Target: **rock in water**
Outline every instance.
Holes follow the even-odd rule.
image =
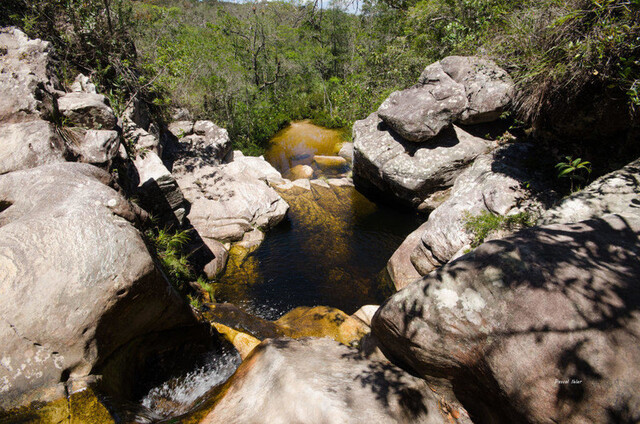
[[[354,155],[353,177],[356,186],[365,191],[379,193],[401,201],[414,207],[418,207],[430,196],[451,186],[460,172],[479,155],[488,151],[491,147],[491,143],[468,133],[457,127],[440,135],[428,143],[420,144],[405,141],[389,130],[375,113],[364,120],[358,121],[353,125]]]
[[[218,405],[200,422],[204,424],[225,423],[233,424],[272,423],[426,423],[435,424],[452,422],[452,414],[460,417],[460,423],[470,423],[464,410],[443,410],[443,406],[425,383],[392,365],[360,358],[355,350],[348,348],[328,339],[274,339],[261,343],[239,368],[228,384]]]
[[[64,392],[63,385],[68,380],[78,381],[92,373],[118,350],[140,336],[195,325],[197,321],[190,309],[172,288],[156,267],[140,234],[132,224],[141,217],[141,211],[108,186],[110,175],[91,165],[72,163],[60,163],[0,175],[0,330],[0,408],[8,408],[32,400],[50,400]]]
[[[383,304],[373,320],[373,331],[386,355],[423,376],[438,376],[450,379],[461,403],[481,422],[565,423],[606,422],[637,422],[640,408],[640,371],[637,366],[640,361],[640,261],[640,218],[636,216],[607,215],[603,218],[572,224],[559,224],[527,229],[505,239],[488,242],[400,291]]]

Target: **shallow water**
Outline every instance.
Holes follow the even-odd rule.
[[[309,165],[317,169],[313,162],[314,155],[337,155],[343,140],[338,130],[324,128],[313,124],[309,120],[290,123],[290,125],[280,131],[271,139],[269,148],[265,154],[265,159],[268,161],[286,177],[289,170],[298,165]]]
[[[363,305],[382,302],[393,290],[383,271],[389,258],[408,234],[420,225],[421,220],[415,213],[397,210],[371,202],[352,187],[334,187],[328,188],[312,185],[312,191],[296,188],[280,193],[290,206],[286,221],[267,233],[265,240],[257,250],[247,256],[232,253],[225,273],[216,286],[216,299],[233,303],[254,314],[266,319],[276,319],[295,307],[324,305],[338,308],[350,314]],[[299,146],[294,144],[289,128],[283,131],[288,152],[308,151],[310,146],[322,153],[335,151],[335,143],[342,140],[330,137],[324,138],[324,144],[318,142],[318,137],[297,137]],[[282,155],[266,156],[279,171],[295,162],[282,161]],[[298,125],[307,131],[312,127],[319,128],[307,122]],[[316,135],[328,130],[320,128],[309,133]],[[276,142],[283,140],[280,136]]]

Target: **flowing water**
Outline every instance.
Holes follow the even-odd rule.
[[[384,270],[388,259],[408,234],[420,225],[420,219],[416,214],[375,204],[367,199],[352,187],[324,187],[313,184],[311,190],[296,188],[279,192],[290,206],[286,220],[275,228],[268,231],[265,240],[255,252],[237,251],[232,250],[226,272],[216,286],[216,300],[234,303],[249,312],[273,321],[295,307],[324,305],[336,307],[350,314],[363,305],[382,302],[393,290]],[[293,124],[274,137],[271,147],[265,156],[277,169],[284,173],[291,167],[301,164],[313,164],[313,156],[317,154],[334,155],[341,141],[338,131],[328,130],[304,121]],[[327,177],[325,171],[315,168],[314,177]]]

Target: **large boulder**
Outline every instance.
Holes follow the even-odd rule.
[[[465,411],[438,399],[425,382],[388,363],[367,360],[359,357],[356,351],[328,339],[273,339],[261,343],[238,369],[224,390],[220,401],[200,422],[204,424],[225,423],[375,423],[449,423],[457,416],[462,424],[470,422]]]
[[[380,118],[393,130],[406,140],[419,143],[428,141],[450,126],[454,122],[467,125],[496,121],[514,98],[514,85],[509,75],[492,61],[477,57],[449,56],[426,67],[420,76],[417,84],[410,88],[394,92],[382,103],[377,112]]]
[[[636,364],[640,363],[640,261],[640,219],[636,216],[609,215],[572,224],[558,224],[527,229],[504,239],[485,243],[470,253],[411,284],[388,299],[373,319],[372,328],[384,354],[424,377],[437,376],[449,378],[461,402],[480,422],[569,423],[602,422],[637,422],[640,408],[640,372]]]
[[[531,171],[527,171],[525,162],[535,151],[534,146],[520,143],[505,146],[490,153],[478,157],[471,166],[459,175],[455,182],[449,198],[431,213],[426,223],[422,228],[421,239],[411,254],[411,261],[420,275],[426,275],[434,269],[446,263],[461,249],[470,249],[475,236],[473,232],[466,229],[466,225],[469,220],[482,214],[490,214],[505,217],[519,214],[522,221],[534,222],[542,213],[546,206],[535,189],[540,187]],[[509,228],[505,225],[495,230],[505,230],[502,235],[507,235]]]
[[[467,105],[457,120],[461,124],[469,125],[494,121],[499,118],[502,112],[506,110],[515,97],[514,83],[507,72],[496,65],[493,61],[473,56],[468,57],[458,56],[450,56],[442,59],[439,63],[443,71],[452,79],[463,86],[467,101]],[[423,84],[431,78],[431,74],[425,70],[418,80]]]
[[[190,222],[204,240],[208,238],[221,241],[240,241],[245,234],[256,228],[265,230],[278,224],[284,217],[288,208],[287,203],[271,188],[262,180],[257,178],[249,172],[242,172],[242,168],[232,164],[217,166],[205,165],[193,168],[190,160],[185,163],[175,163],[174,174],[185,197],[192,205],[188,216]]]
[[[55,109],[55,91],[61,88],[59,83],[54,76],[51,55],[51,48],[50,43],[37,39],[30,39],[20,30],[12,27],[8,28],[0,28],[0,121],[17,122],[51,117]]]
[[[414,142],[424,142],[434,137],[444,129],[449,127],[467,108],[467,100],[464,86],[458,83],[445,73],[440,63],[436,62],[425,69],[420,79],[420,83],[408,89],[394,92],[382,103],[377,112],[379,117],[392,129],[405,139]]]
[[[75,129],[62,129],[61,132],[67,140],[67,146],[71,156],[75,157],[78,161],[97,165],[108,164],[117,156],[120,145],[120,136],[117,131],[109,130],[93,130]]]
[[[375,113],[364,120],[356,121],[353,127],[354,151],[353,178],[357,187],[365,191],[383,194],[419,209],[423,203],[429,203],[428,198],[451,186],[462,170],[478,156],[492,149],[492,143],[472,135],[457,127],[444,132],[428,143],[419,144],[406,141],[399,137],[386,126]]]
[[[185,121],[178,121],[170,124],[166,134],[170,148],[168,152],[169,160],[184,169],[191,170],[204,166],[212,166],[222,164],[225,158],[231,151],[232,146],[227,130],[217,126],[213,122],[205,120],[195,122]]]
[[[621,169],[612,172],[597,179],[582,190],[567,197],[545,213],[539,220],[539,224],[562,223],[570,223],[601,216],[608,213],[624,213],[640,215],[640,159],[637,159]]]
[[[156,266],[140,234],[132,223],[144,218],[144,213],[107,185],[110,179],[109,174],[91,165],[74,163],[59,163],[0,175],[0,334],[3,344],[0,348],[0,410],[33,400],[49,400],[64,393],[67,381],[79,381],[94,373],[129,342],[147,334],[158,334],[166,330],[195,326],[197,322],[189,307],[172,288]],[[122,375],[113,378],[129,378]]]

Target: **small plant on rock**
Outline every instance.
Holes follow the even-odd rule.
[[[182,290],[185,282],[192,278],[193,274],[188,260],[188,256],[182,253],[184,247],[189,241],[189,230],[171,232],[165,229],[160,229],[155,232],[151,231],[147,234],[156,249],[158,259],[159,259],[163,269],[167,274],[174,287],[178,290]]]
[[[570,188],[571,192],[574,192],[574,181],[586,181],[586,175],[590,174],[592,170],[590,162],[584,161],[580,158],[573,159],[572,156],[565,156],[566,161],[559,162],[555,167],[558,169],[558,178],[568,177],[570,180]]]
[[[470,247],[475,248],[482,244],[488,235],[494,232],[502,229],[511,230],[515,230],[520,228],[532,226],[533,220],[530,213],[526,211],[511,215],[505,216],[495,214],[485,210],[478,215],[474,216],[467,212],[465,216],[465,222],[464,229],[471,234],[473,238]]]

